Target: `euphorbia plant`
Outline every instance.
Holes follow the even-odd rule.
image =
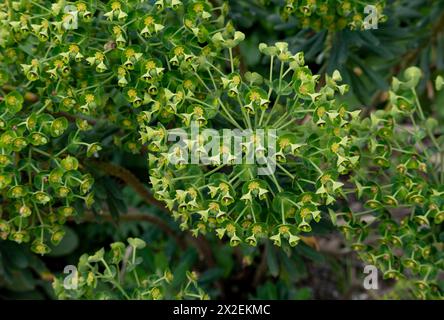
[[[186,271],[185,280],[182,287],[180,282],[175,281],[175,277],[170,270],[155,270],[151,275],[147,271],[148,267],[144,263],[143,258],[139,256],[140,250],[144,249],[146,244],[143,240],[136,238],[128,238],[128,246],[121,242],[115,242],[110,245],[111,250],[107,253],[103,248],[91,255],[84,254],[80,258],[77,268],[73,270],[72,274],[69,279],[63,278],[55,279],[53,286],[59,299],[136,299],[140,300],[183,299],[209,299],[208,295],[197,285],[198,275],[194,272]],[[176,272],[176,276],[184,276]]]
[[[315,30],[320,30],[324,29],[333,30],[341,30],[347,28],[351,30],[371,28],[366,19],[366,14],[370,14],[372,8],[375,12],[375,19],[382,22],[387,19],[383,14],[383,9],[385,5],[385,1],[372,1],[366,2],[350,0],[340,1],[330,1],[308,0],[303,1],[291,0],[286,0],[284,5],[281,9],[282,18],[287,19],[292,15],[296,16],[304,28],[311,28]]]
[[[213,138],[201,133],[194,136],[187,135],[185,145],[181,147],[168,142],[168,138],[176,129],[168,129],[162,124],[152,127],[152,122],[158,120],[141,118],[141,140],[148,143],[150,176],[156,198],[165,202],[183,229],[191,229],[194,234],[205,233],[212,229],[221,237],[227,236],[233,246],[243,242],[255,246],[261,238],[270,238],[279,247],[283,241],[294,247],[303,235],[312,231],[311,224],[318,222],[325,207],[333,204],[341,191],[340,176],[347,174],[359,162],[359,154],[350,150],[351,136],[349,132],[350,123],[359,116],[359,112],[351,112],[345,103],[337,103],[334,96],[346,93],[347,85],[339,84],[341,78],[338,72],[327,78],[327,84],[317,91],[318,77],[304,64],[303,53],[291,54],[286,43],[277,43],[273,46],[259,45],[260,50],[270,58],[270,74],[264,79],[260,74],[248,72],[243,78],[234,68],[230,45],[220,41],[219,45],[230,50],[231,73],[226,74],[218,67],[203,58],[199,67],[204,75],[195,72],[196,82],[192,89],[184,91],[180,83],[175,87],[171,85],[157,94],[151,106],[166,105],[175,110],[178,124],[186,129],[184,133],[191,133],[194,122],[200,131],[209,128],[218,130],[218,135],[223,136],[223,129],[249,130],[250,134],[236,142],[243,152],[236,153],[230,142],[237,137],[228,137],[229,142],[217,141],[219,150],[210,154],[207,143]],[[208,165],[191,164],[191,156],[196,153],[208,159]],[[256,162],[250,163],[244,158],[253,152],[257,157]],[[273,68],[280,70],[278,79],[273,77]],[[216,34],[217,39],[225,36]]]
[[[0,105],[1,113],[0,124],[2,132],[0,138],[1,156],[0,187],[3,191],[5,213],[1,221],[1,236],[17,242],[32,242],[34,251],[43,254],[48,252],[47,239],[58,244],[64,232],[60,227],[67,219],[93,205],[94,193],[90,191],[95,179],[84,169],[88,158],[97,157],[102,148],[100,139],[105,139],[106,144],[134,153],[140,153],[137,130],[137,107],[149,103],[156,94],[165,69],[184,63],[191,66],[197,57],[190,54],[193,46],[198,47],[210,37],[210,33],[223,25],[223,14],[216,20],[209,3],[197,1],[185,6],[179,1],[148,3],[114,1],[109,3],[65,2],[7,2],[1,4],[2,58],[1,78],[3,98]],[[94,124],[106,122],[112,125],[112,142],[106,137],[106,131],[100,135],[92,131]],[[201,50],[210,56],[215,54],[208,45]],[[157,111],[165,117],[172,115],[163,109]],[[71,115],[77,115],[71,123],[67,119]],[[170,72],[170,81],[176,77]],[[93,210],[101,210],[97,204]],[[28,98],[24,109],[26,94]],[[169,23],[175,27],[166,27]]]
[[[443,291],[436,282],[443,268],[442,251],[443,192],[442,143],[437,121],[426,118],[415,89],[421,74],[417,68],[406,69],[405,79],[394,79],[387,108],[361,117],[359,108],[348,106],[345,95],[349,88],[338,71],[315,76],[305,63],[303,52],[295,52],[284,42],[257,45],[269,72],[245,71],[238,45],[246,38],[227,17],[228,4],[214,5],[209,1],[65,1],[5,1],[0,6],[0,234],[2,239],[29,244],[34,253],[45,255],[64,238],[66,221],[110,212],[116,217],[128,210],[118,191],[111,189],[103,173],[113,175],[133,185],[136,192],[170,213],[183,231],[198,237],[216,235],[234,247],[240,246],[252,251],[270,241],[287,253],[311,235],[321,219],[333,222],[364,260],[377,265],[387,278],[412,277],[417,285],[419,298],[441,297]],[[142,240],[131,238],[128,248],[122,242],[112,243],[109,256],[100,250],[91,256],[82,256],[78,266],[81,275],[80,290],[71,292],[62,287],[62,279],[56,280],[54,286],[60,298],[155,298],[176,296],[167,288],[172,276],[168,271],[151,278],[139,267],[135,249],[145,250]],[[338,9],[331,3],[287,1],[285,11],[303,16],[303,23],[319,29],[327,26],[337,13],[341,17],[333,29],[362,27],[362,2],[342,1]],[[147,162],[145,186],[130,171],[111,165],[115,153],[132,154]],[[233,146],[218,141],[215,155],[206,147],[228,131],[248,134]],[[187,298],[207,298],[206,294],[197,287],[194,273],[189,273],[183,292]],[[205,158],[204,162],[192,163],[191,156]],[[167,139],[175,133],[183,144]],[[149,218],[168,230],[162,220]],[[257,162],[243,161],[252,154]],[[438,78],[436,88],[442,88],[442,78]],[[154,200],[146,189],[149,181]],[[154,284],[162,284],[165,294]],[[119,289],[115,294],[108,292],[111,288]],[[120,272],[123,266],[132,272]],[[132,254],[131,261],[123,253]]]
[[[414,277],[416,289],[415,294],[421,298],[435,298],[442,297],[442,292],[437,282],[444,267],[442,224],[444,220],[443,193],[444,174],[443,145],[442,133],[435,118],[426,118],[416,91],[422,72],[414,66],[404,71],[403,80],[394,77],[386,109],[376,112],[359,124],[355,129],[358,134],[355,144],[362,156],[359,168],[352,179],[354,194],[363,204],[361,210],[352,210],[341,213],[332,213],[333,218],[351,244],[352,248],[358,251],[361,257],[369,263],[377,265],[384,273],[384,278],[397,278]],[[442,88],[442,77],[436,79],[436,88],[439,92]]]

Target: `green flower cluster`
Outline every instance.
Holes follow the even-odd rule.
[[[186,90],[180,81],[160,90],[146,113],[151,114],[160,105],[173,110],[177,122],[187,135],[184,149],[167,140],[178,128],[169,128],[159,123],[154,127],[150,125],[151,117],[141,117],[141,140],[148,144],[150,175],[155,197],[165,203],[179,221],[182,229],[191,229],[195,236],[214,230],[220,238],[227,237],[233,247],[243,242],[255,246],[261,238],[269,238],[277,245],[285,244],[295,246],[303,235],[311,232],[313,223],[319,222],[324,208],[333,204],[340,195],[343,185],[339,177],[348,174],[359,162],[359,154],[351,149],[350,123],[358,118],[359,112],[350,112],[346,104],[337,102],[336,96],[346,93],[348,86],[339,84],[341,77],[338,71],[326,79],[326,84],[317,89],[319,77],[312,74],[309,68],[304,65],[303,53],[291,54],[286,43],[276,43],[275,46],[259,45],[261,52],[270,58],[270,76],[266,80],[256,73],[246,73],[243,77],[233,69],[229,74],[207,60],[202,58],[200,68],[203,74],[195,73],[196,82]],[[213,155],[208,148],[212,138],[203,133],[193,136],[189,133],[194,122],[202,132],[210,128],[222,137],[224,129],[250,130],[251,134],[236,142],[242,153],[235,153],[236,144],[232,146],[221,142],[218,153]],[[269,157],[275,157],[275,170],[270,170],[269,174],[259,175],[260,160]],[[273,130],[276,141],[275,151],[270,150],[267,138],[260,138],[261,129],[265,134]],[[229,61],[233,61],[230,44],[218,39],[228,39],[222,34],[213,36],[220,47],[229,49]],[[202,165],[190,163],[190,154],[198,154],[209,159]],[[257,160],[255,164],[246,162],[247,155],[255,153]],[[279,78],[273,79],[273,70],[276,66],[280,72]]]
[[[136,238],[128,238],[128,246],[121,242],[112,243],[109,251],[105,252],[103,248],[92,255],[83,254],[80,258],[77,268],[64,278],[60,277],[54,280],[53,285],[56,294],[59,299],[95,299],[113,299],[146,300],[178,299],[182,300],[209,299],[209,296],[197,285],[198,275],[194,272],[186,272],[186,280],[180,289],[174,282],[175,278],[172,272],[168,270],[155,272],[151,274],[147,273],[147,268],[143,266],[143,258],[138,253],[146,249],[146,244],[143,240]]]
[[[405,71],[403,81],[394,77],[387,109],[376,112],[362,122],[355,129],[359,134],[355,142],[362,156],[361,166],[354,176],[353,181],[357,199],[364,203],[363,211],[352,207],[350,211],[338,214],[332,213],[333,218],[350,243],[351,247],[359,253],[363,260],[375,265],[384,272],[384,278],[400,279],[407,278],[414,279],[415,295],[419,298],[443,298],[442,291],[437,282],[444,268],[443,240],[444,202],[444,172],[443,168],[444,140],[437,121],[431,118],[426,119],[415,89],[421,77],[421,71],[414,66]],[[436,88],[441,91],[442,78],[438,78]]]
[[[366,28],[365,18],[371,13],[365,10],[367,6],[372,5],[376,10],[377,18],[378,22],[384,22],[386,18],[383,13],[385,5],[385,0],[362,1],[350,0],[286,0],[284,5],[281,9],[281,16],[286,20],[290,16],[295,16],[303,28],[310,28],[317,31],[326,29],[334,31],[347,28],[353,30],[361,30]]]
[[[363,119],[340,98],[348,91],[337,71],[326,77],[315,76],[306,65],[302,53],[292,53],[285,42],[259,45],[259,49],[269,62],[269,76],[244,71],[236,54],[238,45],[246,37],[227,20],[227,4],[216,7],[209,1],[192,0],[122,1],[70,1],[23,0],[1,2],[0,11],[0,238],[32,243],[32,249],[41,255],[49,251],[49,240],[56,244],[62,239],[65,220],[93,205],[100,207],[99,190],[94,184],[94,171],[87,160],[120,148],[135,155],[147,151],[150,178],[155,198],[165,203],[182,227],[197,235],[213,232],[234,246],[244,243],[254,246],[268,238],[277,246],[296,246],[302,237],[316,231],[317,223],[328,214],[363,259],[379,266],[388,278],[417,278],[418,297],[440,297],[442,292],[435,283],[443,269],[442,242],[444,164],[442,131],[435,120],[425,118],[415,88],[421,75],[416,68],[407,69],[404,80],[394,79],[388,108]],[[81,291],[66,292],[57,281],[55,285],[61,297],[109,297],[109,287],[122,288],[119,268],[137,265],[136,261],[114,258],[125,250],[125,244],[114,244],[110,258],[101,251],[91,257],[82,258],[79,266]],[[304,26],[318,29],[363,28],[364,4],[356,1],[305,1],[286,1],[285,14],[295,14]],[[123,298],[154,298],[168,295],[153,283],[168,284],[169,274],[142,282],[136,272],[132,277],[137,289],[118,290]],[[226,129],[251,133],[238,144],[241,153],[221,143],[218,154],[210,155],[207,147],[214,142],[209,135],[192,135],[195,126],[204,133],[207,128],[221,137]],[[264,175],[259,174],[265,159],[275,158],[275,170]],[[183,146],[167,139],[178,132],[187,134]],[[202,164],[190,163],[190,154],[207,160]],[[253,154],[258,161],[252,165],[242,159]],[[206,297],[196,287],[190,297]],[[132,252],[141,245],[139,241],[131,241]],[[440,77],[436,84],[438,91],[444,84]],[[108,291],[100,291],[105,279]],[[355,208],[362,201],[366,209]],[[196,282],[190,273],[190,286]],[[375,3],[381,9],[384,3]]]
[[[142,146],[137,131],[138,119],[142,114],[134,108],[151,103],[157,94],[158,87],[177,80],[177,74],[171,73],[164,77],[164,70],[180,64],[184,68],[194,68],[199,57],[192,54],[197,46],[202,55],[214,56],[211,46],[201,46],[223,27],[223,14],[215,16],[214,12],[223,12],[226,7],[214,8],[206,1],[187,1],[185,6],[181,1],[157,1],[153,4],[148,1],[77,2],[36,0],[7,2],[0,4],[0,124],[0,195],[2,203],[0,218],[0,236],[21,243],[31,241],[33,250],[41,255],[51,250],[47,244],[49,240],[56,244],[63,238],[62,226],[66,219],[89,208],[94,202],[93,171],[86,163],[88,158],[95,156],[105,147],[118,147],[135,154],[140,153]],[[99,126],[105,122],[108,127],[102,138],[96,133]],[[158,116],[166,119],[172,115],[164,108],[159,108]]]
[[[24,97],[17,91],[10,91],[0,104],[0,186],[2,202],[2,212],[0,218],[0,237],[4,239],[8,238],[19,243],[32,241],[32,247],[35,252],[42,254],[49,252],[49,247],[44,243],[48,237],[53,244],[58,244],[64,235],[64,231],[60,226],[70,217],[76,214],[76,207],[81,202],[89,206],[93,203],[93,196],[90,192],[94,180],[90,174],[82,172],[75,154],[90,155],[101,148],[96,144],[88,144],[82,141],[82,133],[90,128],[84,121],[78,121],[76,126],[70,125],[65,117],[56,117],[51,113],[46,111],[53,101],[38,102],[31,105],[24,105]],[[21,113],[22,108],[27,111]],[[67,144],[63,146],[62,140]]]

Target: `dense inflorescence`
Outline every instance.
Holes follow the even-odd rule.
[[[147,246],[143,240],[136,238],[128,238],[128,246],[121,242],[112,243],[108,252],[103,248],[91,255],[84,254],[80,258],[77,267],[71,270],[68,276],[54,279],[53,286],[58,299],[128,299],[146,300],[177,299],[182,300],[209,299],[208,295],[197,285],[198,275],[194,272],[186,271],[184,284],[178,287],[172,272],[168,270],[156,270],[152,273],[147,272],[147,268],[144,264],[143,256],[138,253]]]
[[[205,45],[218,30],[224,26],[221,12],[225,7],[214,8],[206,1],[188,1],[185,6],[181,1],[127,2],[113,1],[109,3],[29,1],[6,2],[0,5],[1,60],[0,81],[2,100],[0,104],[0,186],[3,204],[0,225],[0,236],[20,243],[32,241],[34,251],[43,254],[49,251],[48,240],[56,244],[63,238],[62,223],[91,206],[96,199],[92,191],[94,170],[87,165],[88,158],[97,157],[103,148],[121,148],[128,152],[139,154],[141,147],[137,130],[138,107],[151,103],[163,84],[182,78],[176,71],[163,75],[171,66],[180,65],[185,69],[192,70],[200,58],[217,56],[210,44]],[[166,122],[172,114],[162,107],[155,113]],[[107,131],[101,136],[94,132],[101,124]],[[198,47],[199,55],[192,54]],[[233,30],[228,24],[225,30]]]
[[[161,125],[154,127],[145,124],[141,125],[142,140],[148,143],[151,182],[157,199],[165,202],[183,229],[191,229],[195,235],[213,230],[221,237],[227,236],[233,246],[243,242],[255,246],[261,238],[270,238],[278,247],[284,241],[292,246],[297,244],[301,235],[311,232],[313,223],[320,222],[322,209],[334,203],[341,192],[340,176],[347,174],[359,162],[359,155],[350,149],[351,139],[348,128],[351,121],[358,117],[359,112],[350,112],[346,104],[338,102],[335,97],[347,91],[347,86],[338,84],[341,79],[338,72],[327,78],[327,84],[316,91],[318,79],[304,64],[303,55],[290,53],[285,42],[274,46],[260,45],[260,50],[271,58],[269,79],[264,79],[256,73],[248,73],[243,77],[234,71],[228,74],[205,60],[201,68],[208,73],[204,75],[195,74],[198,80],[191,90],[182,91],[182,86],[170,87],[159,94],[151,106],[164,105],[173,110],[178,117],[185,136],[183,145],[170,143],[168,137],[177,132],[176,128],[168,129]],[[217,136],[222,137],[225,129],[249,130],[250,134],[235,142],[235,138],[229,137],[229,142],[220,140],[216,143],[219,150],[211,150],[211,137],[204,132],[207,127],[215,131]],[[191,156],[196,154],[207,160],[202,164],[191,164]],[[261,167],[267,164],[267,158],[272,166],[268,173],[261,175]],[[277,66],[281,73],[278,79],[273,79],[273,69]],[[246,161],[249,154],[256,154],[256,163]],[[195,136],[191,135],[193,122],[199,131]],[[274,137],[276,145],[273,150],[269,148]],[[236,145],[241,151],[236,154]]]
[[[346,212],[332,215],[353,249],[357,251],[365,262],[378,266],[383,272],[384,278],[402,279],[407,277],[414,279],[415,295],[420,298],[435,298],[442,297],[442,291],[437,282],[444,268],[443,242],[444,200],[443,140],[436,119],[425,117],[415,89],[421,77],[421,71],[415,67],[405,70],[403,81],[393,78],[387,109],[376,112],[362,122],[355,129],[359,136],[356,140],[362,159],[359,170],[354,174],[353,181],[356,198],[363,202],[364,206],[361,211],[354,207]],[[442,86],[442,78],[438,77],[436,84],[438,91]]]
[[[363,259],[378,266],[387,278],[415,278],[418,297],[440,297],[442,292],[436,282],[443,269],[442,242],[443,200],[443,143],[438,123],[424,116],[415,88],[421,75],[416,68],[407,69],[404,80],[394,79],[387,108],[362,119],[359,109],[348,107],[343,96],[349,89],[337,70],[330,75],[313,75],[301,52],[293,53],[286,42],[258,45],[264,62],[269,60],[269,73],[265,75],[245,70],[238,52],[245,35],[226,19],[229,7],[196,0],[77,2],[36,0],[32,1],[5,1],[0,7],[0,237],[20,243],[30,242],[33,252],[44,254],[50,251],[49,241],[56,245],[64,238],[64,222],[91,209],[95,214],[103,209],[103,186],[98,185],[93,158],[104,157],[107,162],[116,148],[147,158],[153,195],[168,208],[183,230],[191,230],[193,235],[214,233],[234,246],[245,244],[252,246],[269,241],[288,250],[314,231],[321,219],[332,221]],[[319,29],[363,28],[364,4],[352,1],[330,2],[287,1],[285,12],[297,15],[304,26]],[[119,285],[116,271],[123,261],[118,259],[110,269],[108,263],[125,248],[125,244],[113,244],[109,261],[102,250],[90,257],[84,256],[79,263],[82,290],[66,293],[58,281],[55,285],[61,298],[109,297],[109,286]],[[150,278],[129,293],[120,291],[123,298],[173,297],[157,291]],[[213,141],[227,132],[249,133],[235,146]],[[153,280],[168,285],[169,272]],[[103,292],[96,284],[103,276],[107,283]],[[206,297],[199,289],[189,297]],[[437,78],[437,91],[443,86],[443,78]],[[142,243],[132,239],[133,252]],[[244,159],[254,154],[255,162],[247,163]],[[204,161],[192,163],[192,155]],[[189,274],[190,283],[195,284],[194,274]],[[168,139],[175,135],[179,141]]]
[[[376,15],[374,19],[378,22],[382,22],[386,20],[383,11],[385,4],[385,0],[381,1],[377,0],[364,2],[352,0],[337,1],[309,0],[286,0],[284,5],[281,9],[281,14],[284,19],[288,19],[289,16],[296,16],[300,24],[304,28],[311,28],[315,30],[321,30],[326,29],[334,31],[347,28],[351,30],[363,30],[371,27],[366,19],[371,13]]]

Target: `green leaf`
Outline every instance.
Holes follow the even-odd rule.
[[[14,267],[19,269],[23,269],[28,267],[29,263],[28,259],[26,255],[23,251],[20,245],[17,244],[12,242],[6,242],[2,244],[2,252],[4,255],[5,259],[8,263]]]
[[[138,249],[142,249],[146,246],[146,242],[141,239],[137,238],[128,238],[128,243],[134,248]]]
[[[299,253],[304,256],[316,262],[321,263],[325,262],[325,260],[324,256],[309,246],[304,243],[301,242],[296,248]]]
[[[14,114],[18,112],[22,109],[24,100],[23,96],[18,92],[17,91],[13,91],[6,95],[4,99],[6,107],[6,110],[10,113]]]
[[[69,255],[70,254],[78,247],[79,243],[79,239],[76,233],[69,227],[65,226],[64,229],[66,233],[65,234],[65,235],[61,241],[58,245],[50,245],[51,251],[48,255],[49,256],[57,257]]]
[[[272,246],[269,241],[267,241],[265,249],[266,253],[266,257],[268,268],[268,269],[273,277],[277,277],[279,274],[279,265],[277,257],[276,252],[275,246]]]
[[[105,251],[104,248],[99,249],[94,255],[88,257],[88,262],[98,262],[103,259]]]

